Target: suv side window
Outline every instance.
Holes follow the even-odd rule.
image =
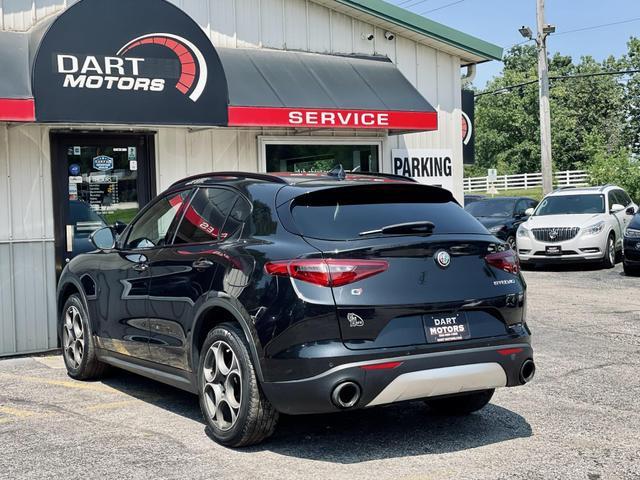
[[[615,195],[615,190],[612,190],[608,192],[608,211],[610,211],[612,207],[615,203],[619,203],[619,202]]]
[[[181,208],[189,195],[189,191],[183,191],[163,197],[151,206],[133,225],[128,236],[125,248],[131,249],[150,248],[157,246],[161,246],[168,242],[167,235],[171,228],[172,224],[177,221]]]
[[[619,203],[625,207],[629,206],[632,202],[631,198],[628,195],[625,191],[621,190],[616,190],[616,195],[619,201]]]
[[[524,199],[520,199],[516,204],[514,211],[514,217],[520,216],[524,216],[525,212],[528,207],[528,201]]]
[[[184,215],[177,229],[173,244],[207,243],[226,239],[230,234],[224,230],[225,223],[238,198],[238,193],[228,189],[212,187],[202,187],[197,190],[190,203],[185,209]]]

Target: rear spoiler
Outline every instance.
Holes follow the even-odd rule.
[[[442,188],[423,184],[413,181],[402,182],[350,184],[343,184],[316,186],[307,186],[303,184],[296,186],[283,187],[277,194],[276,203],[277,207],[296,199],[298,204],[307,204],[322,205],[324,196],[327,205],[331,205],[338,201],[344,205],[358,203],[400,203],[425,202],[442,203],[453,202],[459,205],[450,191]]]

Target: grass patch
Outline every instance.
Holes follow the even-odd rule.
[[[476,194],[485,195],[488,197],[503,197],[507,196],[520,197],[527,197],[532,198],[539,201],[543,198],[543,193],[542,188],[536,188],[532,189],[506,190],[500,191],[495,194],[489,194],[485,192],[467,192],[464,194]]]

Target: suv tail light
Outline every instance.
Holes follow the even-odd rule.
[[[269,262],[265,264],[265,270],[269,275],[289,277],[326,287],[339,287],[367,278],[388,270],[388,262],[383,260],[333,259],[300,259]]]
[[[520,270],[520,265],[516,254],[512,249],[503,251],[492,253],[485,257],[486,262],[490,265],[509,273],[517,274]]]

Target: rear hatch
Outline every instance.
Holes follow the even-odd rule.
[[[343,341],[349,349],[383,348],[436,343],[454,342],[506,335],[510,324],[521,322],[524,300],[523,285],[517,271],[517,265],[513,252],[503,252],[501,244],[476,220],[462,209],[445,190],[420,185],[396,182],[381,184],[352,185],[312,191],[298,197],[285,206],[291,216],[292,223],[305,240],[322,253],[333,281],[331,287],[335,302]]]

